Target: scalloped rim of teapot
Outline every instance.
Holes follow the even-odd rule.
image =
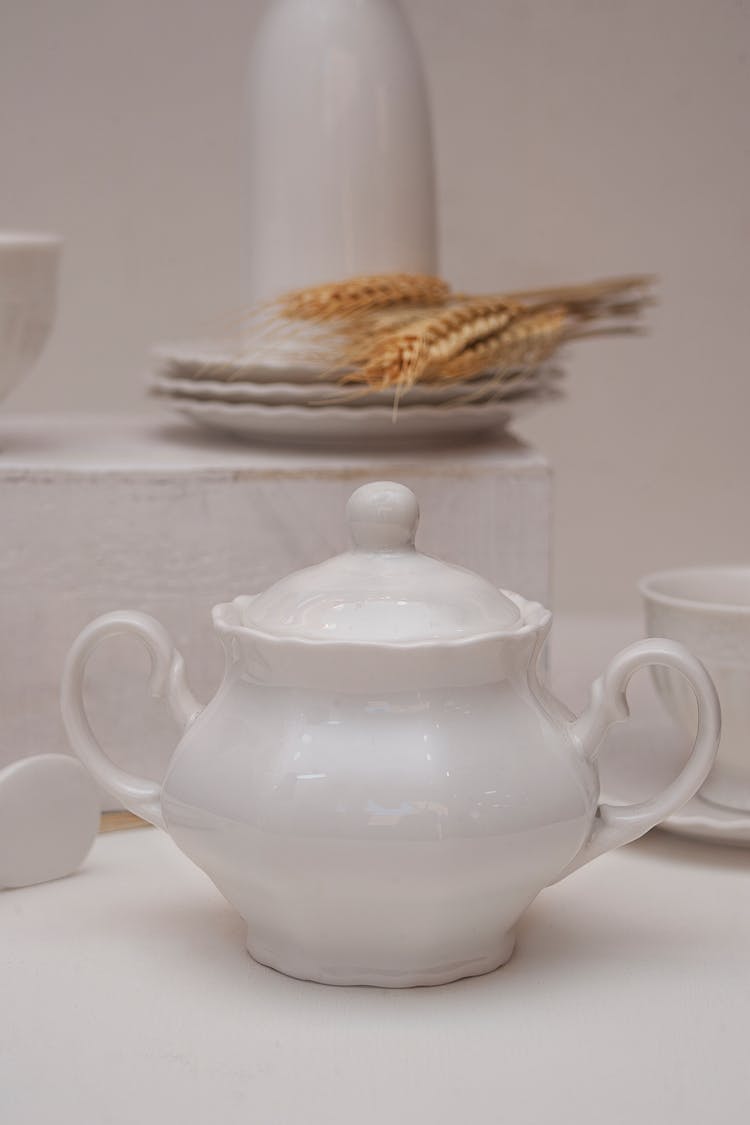
[[[522,674],[546,638],[553,616],[541,603],[530,601],[515,593],[502,590],[521,612],[521,623],[512,628],[458,637],[401,641],[358,639],[346,640],[273,634],[242,623],[242,612],[254,598],[246,594],[212,608],[212,621],[232,659],[241,660],[252,681],[280,686],[349,691],[397,691],[468,686],[502,680],[515,673]]]

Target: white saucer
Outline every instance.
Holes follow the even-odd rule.
[[[611,729],[600,759],[602,800],[616,804],[630,803],[646,799],[665,786],[676,776],[689,751],[686,740],[667,725],[653,722],[641,723],[632,719]],[[663,830],[683,836],[738,846],[750,846],[750,814],[712,804],[698,794],[680,810],[659,826]]]
[[[254,348],[251,359],[244,355],[241,346],[208,341],[202,342],[158,345],[152,351],[158,373],[163,376],[196,380],[213,380],[228,384],[237,380],[250,380],[261,383],[275,383],[282,379],[284,383],[306,383],[320,379],[322,374],[320,368],[312,364],[301,363],[298,358],[285,359],[282,350],[266,355],[259,349]]]
[[[283,348],[254,347],[251,354],[243,353],[242,345],[217,342],[182,343],[154,347],[154,386],[161,391],[195,397],[245,401],[288,401],[298,405],[303,401],[336,397],[340,399],[347,397],[350,405],[361,402],[389,404],[393,402],[393,390],[372,391],[365,395],[359,386],[342,386],[340,382],[341,371],[328,371],[314,364],[301,361],[298,350],[285,357]],[[472,396],[503,397],[533,389],[549,388],[559,383],[562,373],[559,367],[547,364],[531,369],[506,373],[501,382],[491,375],[482,375],[457,383],[419,384],[405,393],[404,400],[414,403],[464,398],[472,402]]]
[[[660,826],[663,830],[684,836],[737,846],[750,846],[750,815],[713,804],[697,795],[690,803]]]
[[[338,405],[353,409],[363,409],[378,405],[392,408],[395,400],[394,390],[367,391],[361,387],[317,380],[305,383],[257,381],[248,377],[241,380],[212,380],[157,373],[149,381],[149,389],[161,397],[240,404],[259,404],[301,406]],[[465,404],[502,401],[522,393],[541,392],[551,387],[554,376],[540,368],[531,374],[520,374],[500,385],[489,375],[468,382],[418,385],[405,392],[399,401],[401,406],[448,403]]]
[[[539,394],[529,394],[512,400],[472,405],[402,405],[395,414],[391,406],[374,406],[358,409],[324,404],[316,407],[217,402],[168,397],[164,399],[171,407],[200,424],[255,440],[278,440],[317,445],[374,442],[400,442],[459,441],[507,426],[510,421],[537,405],[544,397]]]

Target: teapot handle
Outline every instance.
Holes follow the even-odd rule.
[[[83,686],[86,665],[93,650],[103,639],[124,634],[134,634],[147,646],[151,659],[150,689],[155,698],[165,697],[177,722],[184,730],[202,709],[186,682],[183,659],[163,626],[151,616],[138,612],[118,611],[98,617],[82,631],[74,643],[67,657],[62,677],[61,704],[63,721],[72,748],[99,784],[116,797],[126,808],[159,827],[165,827],[161,807],[161,785],[155,781],[137,776],[114,765],[96,740],[90,725],[83,701]]]
[[[626,696],[628,683],[635,672],[645,666],[655,664],[671,668],[683,674],[691,684],[698,704],[698,727],[692,751],[680,774],[655,797],[639,803],[619,806],[602,803],[598,807],[592,833],[582,848],[561,875],[560,879],[603,853],[637,839],[677,810],[695,794],[706,778],[716,758],[721,726],[719,700],[713,683],[705,667],[680,644],[667,639],[650,638],[631,645],[614,657],[603,675],[592,685],[590,706],[568,727],[580,753],[590,762],[596,759],[607,729],[615,723],[627,719],[630,714]]]

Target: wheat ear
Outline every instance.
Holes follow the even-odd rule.
[[[275,312],[286,319],[324,322],[343,319],[372,310],[383,309],[398,305],[442,305],[450,296],[450,286],[440,278],[416,274],[401,273],[397,274],[354,277],[344,281],[292,291],[279,298],[272,306]]]
[[[348,379],[352,381],[362,381],[375,388],[398,387],[402,392],[427,375],[440,373],[444,366],[469,347],[502,331],[518,312],[518,307],[503,300],[476,299],[455,305],[416,320],[392,333],[372,337],[369,345],[363,340],[352,341],[349,353],[343,356],[344,363],[351,362],[354,357],[367,354],[368,358]]]
[[[623,302],[635,302],[639,304],[648,298],[648,292],[655,282],[655,278],[650,275],[630,275],[620,277],[601,279],[590,283],[525,290],[504,294],[506,299],[513,300],[525,305],[554,304],[564,304],[571,309],[584,310],[595,308],[616,306]]]
[[[471,344],[439,367],[433,375],[442,380],[470,379],[483,372],[491,372],[499,378],[503,373],[524,371],[537,366],[549,359],[566,337],[571,321],[565,306],[552,307],[519,311],[504,328]]]
[[[289,327],[316,324],[322,334],[320,344],[329,343],[329,370],[347,370],[341,381],[361,384],[370,389],[395,389],[397,397],[418,381],[469,380],[480,374],[494,375],[504,386],[513,375],[532,371],[551,357],[560,345],[568,340],[606,334],[628,334],[638,331],[638,316],[650,301],[648,289],[654,279],[643,275],[607,279],[587,284],[534,290],[484,297],[452,293],[440,278],[406,274],[360,277],[289,293],[272,306]]]

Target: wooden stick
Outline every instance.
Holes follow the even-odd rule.
[[[108,811],[101,814],[99,832],[101,834],[116,831],[138,828],[151,827],[149,823],[141,818],[132,813],[125,810]]]

